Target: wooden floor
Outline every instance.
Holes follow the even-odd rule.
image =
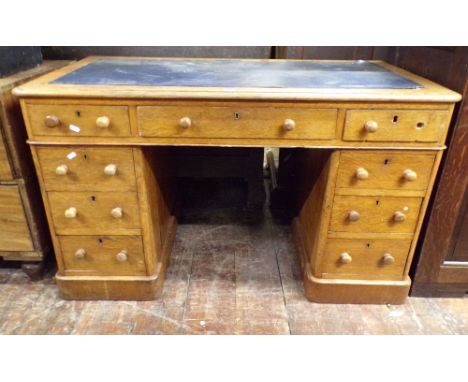
[[[146,302],[123,301],[119,302],[99,301],[65,301],[58,298],[51,271],[40,282],[30,282],[19,269],[0,268],[0,333],[5,334],[468,334],[468,299],[440,299],[410,298],[404,306],[331,305],[311,303],[305,299],[289,226],[275,225],[269,216],[262,224],[254,225],[233,223],[219,224],[204,223],[180,224],[163,294],[159,300]]]

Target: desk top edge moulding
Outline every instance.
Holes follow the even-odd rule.
[[[338,303],[404,303],[411,283],[408,273],[443,151],[454,105],[462,96],[439,85],[381,61],[319,61],[145,58],[133,57],[89,57],[16,88],[14,92],[20,101],[52,236],[58,267],[56,279],[62,297],[69,299],[154,299],[160,294],[176,230],[176,220],[172,213],[173,188],[168,176],[170,165],[169,146],[297,147],[310,148],[300,164],[302,201],[293,225],[303,275],[306,296],[312,301]]]
[[[41,77],[15,90],[17,96],[45,97],[50,96],[73,97],[124,98],[188,98],[217,99],[318,100],[401,101],[424,102],[457,102],[462,98],[459,94],[421,77],[382,61],[335,61],[313,60],[224,59],[170,58],[108,57],[92,56],[70,65],[62,69]],[[376,82],[371,87],[352,83],[353,77],[348,85],[341,87],[327,76],[319,78],[329,70],[333,70],[333,74],[338,75],[340,80],[347,80],[341,73],[363,75],[364,80]],[[132,76],[139,67],[147,65],[149,72],[139,76]],[[208,75],[197,81],[187,75],[179,75],[189,70],[192,75]],[[270,77],[258,77],[265,66],[273,66],[267,70]],[[301,86],[299,80],[312,79],[310,86]],[[228,65],[233,70],[225,72],[219,70]],[[252,75],[249,81],[257,85],[250,85],[248,80],[242,79],[248,76],[250,71]],[[307,74],[308,70],[313,71],[317,80]],[[169,76],[169,80],[163,82],[161,75]],[[323,68],[306,67],[323,64]],[[277,84],[272,80],[275,76],[280,78]],[[107,73],[107,78],[96,77]],[[224,84],[231,77],[233,81]]]

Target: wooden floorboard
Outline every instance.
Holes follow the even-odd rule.
[[[128,301],[66,301],[59,298],[53,279],[53,271],[48,272],[42,281],[32,282],[18,269],[6,268],[6,262],[0,270],[0,334],[7,334],[468,334],[468,298],[409,298],[405,305],[398,306],[376,305],[337,305],[311,303],[304,296],[299,266],[296,258],[290,227],[283,225],[275,225],[268,216],[258,225],[233,223],[219,224],[206,222],[180,225],[163,292],[159,300],[142,302]]]

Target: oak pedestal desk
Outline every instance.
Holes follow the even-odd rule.
[[[312,301],[339,303],[404,303],[410,286],[408,272],[443,150],[454,104],[461,99],[460,95],[422,78],[382,62],[371,61],[208,60],[90,57],[14,89],[20,100],[50,226],[58,267],[56,279],[62,297],[69,299],[154,299],[161,290],[176,229],[176,220],[171,213],[169,146],[297,147],[310,149],[311,156],[301,169],[305,192],[299,214],[293,223],[307,297]]]

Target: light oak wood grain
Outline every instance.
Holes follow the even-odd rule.
[[[413,153],[405,151],[344,151],[340,154],[340,161],[338,172],[337,187],[342,188],[392,190],[418,190],[425,191],[428,185],[435,159],[435,153]],[[404,177],[404,172],[409,169],[417,173],[417,178],[413,181],[406,180]],[[357,172],[358,169],[364,169],[368,175],[366,179],[359,179]]]
[[[146,275],[142,241],[141,236],[60,236],[59,241],[61,246],[65,269],[64,275],[112,275],[121,276]],[[126,261],[119,262],[115,256],[122,251],[126,251],[128,256]],[[76,258],[75,253],[79,250],[84,250],[83,258]]]
[[[337,195],[334,199],[329,230],[336,232],[355,232],[408,233],[412,233],[415,231],[420,209],[422,198],[399,197],[383,196],[347,196]],[[406,221],[396,222],[393,215],[397,212],[403,213],[406,217]],[[359,220],[352,222],[349,218],[350,211],[357,211],[360,216]]]
[[[18,186],[14,185],[0,185],[0,251],[33,251],[34,248],[30,234],[28,225],[24,211]]]
[[[0,181],[6,181],[11,180],[13,179],[13,175],[8,158],[6,149],[1,132],[0,130]]]
[[[69,137],[92,136],[100,136],[123,137],[130,136],[130,126],[128,112],[128,108],[124,106],[108,106],[102,105],[98,106],[88,105],[72,105],[34,104],[29,107],[28,113],[30,120],[30,125],[34,135],[41,136],[64,136]],[[46,126],[46,117],[53,117],[57,119],[59,125],[52,127]],[[97,121],[100,117],[105,117],[109,119],[109,124],[106,128],[98,126]],[[70,129],[71,124],[75,130]]]
[[[407,240],[357,239],[331,239],[327,241],[322,259],[321,267],[322,277],[331,278],[360,279],[377,279],[390,280],[388,279],[402,280],[404,276],[404,270],[411,243],[411,240]],[[340,261],[340,254],[344,252],[348,253],[352,257],[352,261],[346,264]],[[383,258],[385,254],[389,254],[395,258],[394,264],[385,264]]]
[[[141,227],[138,198],[136,193],[130,192],[48,192],[47,194],[52,214],[54,226],[58,235],[88,235],[99,234],[133,235],[141,233]],[[121,218],[117,219],[111,216],[111,210],[120,206],[123,210],[123,214]],[[75,218],[69,218],[65,217],[65,211],[71,208],[75,208],[77,212]]]
[[[120,148],[116,149],[108,148],[64,147],[50,148],[52,147],[38,147],[37,152],[41,168],[42,175],[47,191],[136,191],[136,185],[135,172],[132,149],[128,148]],[[56,172],[57,168],[65,165],[67,169],[67,173],[59,176]],[[115,165],[115,174],[109,171],[109,175],[104,172],[109,165]]]
[[[347,112],[343,136],[343,140],[348,141],[396,142],[438,142],[443,134],[448,128],[450,112],[446,111],[424,110],[348,110]],[[371,122],[375,123],[375,131],[368,131],[365,124]]]
[[[336,132],[337,109],[284,108],[260,107],[254,108],[243,105],[227,107],[208,107],[201,105],[199,106],[146,106],[141,106],[137,108],[140,135],[146,137],[174,137],[197,138],[255,138],[259,139],[266,138],[290,140],[301,139],[334,139]],[[284,121],[293,120],[295,126],[291,129],[284,129]],[[186,123],[181,127],[181,121]]]

